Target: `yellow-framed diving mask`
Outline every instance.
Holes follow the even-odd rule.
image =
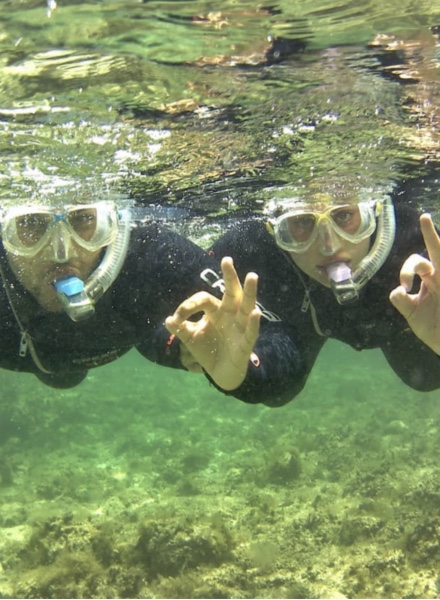
[[[373,234],[376,228],[377,218],[381,210],[381,204],[375,201],[364,201],[355,204],[333,205],[321,211],[313,211],[309,205],[296,203],[292,208],[288,208],[279,216],[268,221],[268,229],[274,235],[277,245],[285,251],[297,253],[304,253],[310,248],[317,238],[321,230],[326,229],[340,237],[352,243],[358,243]]]

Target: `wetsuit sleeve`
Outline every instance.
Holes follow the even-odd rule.
[[[88,371],[84,369],[84,371],[69,372],[49,374],[38,371],[34,373],[40,381],[49,386],[54,388],[61,389],[65,389],[77,386],[79,384],[86,378]]]
[[[325,342],[325,338],[318,338],[314,332],[303,326],[301,334],[296,328],[282,320],[271,321],[264,317],[264,312],[273,310],[276,291],[276,286],[263,283],[276,281],[278,276],[276,270],[279,263],[279,254],[265,228],[259,224],[251,224],[250,226],[234,227],[214,244],[212,251],[219,260],[224,256],[232,256],[239,276],[242,282],[249,271],[254,271],[260,276],[259,295],[258,300],[264,308],[259,336],[254,350],[255,358],[249,362],[247,376],[239,388],[225,393],[248,403],[262,403],[271,407],[282,406],[296,397],[303,389],[320,349]]]
[[[180,358],[180,341],[177,337],[170,335],[163,322],[160,322],[147,336],[146,334],[144,341],[136,346],[137,350],[146,358],[151,361],[163,366],[185,370],[185,368],[182,364]]]
[[[436,390],[440,388],[440,357],[414,335],[410,329],[406,329],[389,341],[381,349],[388,363],[401,380],[413,389],[424,392]]]
[[[268,323],[263,326],[248,367],[248,371],[244,382],[237,389],[227,392],[223,391],[207,374],[207,377],[215,387],[227,395],[232,396],[247,403],[255,404],[260,403],[270,407],[280,407],[292,400],[300,393],[303,388],[323,342],[319,340],[315,347],[310,347],[306,353],[295,343],[296,333],[290,330],[282,323]]]

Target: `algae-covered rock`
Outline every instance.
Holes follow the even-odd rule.
[[[175,576],[184,569],[196,568],[201,565],[219,565],[230,558],[230,542],[229,535],[222,529],[182,522],[174,519],[160,522],[154,521],[145,522],[141,527],[138,541],[136,545],[135,554],[138,561],[143,563],[152,578],[158,575]]]
[[[301,459],[299,451],[297,448],[290,448],[283,451],[277,456],[272,459],[267,468],[267,482],[282,485],[288,485],[300,477],[302,470]]]

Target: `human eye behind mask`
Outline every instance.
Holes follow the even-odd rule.
[[[2,240],[5,247],[8,251],[15,255],[32,257],[36,254],[45,246],[48,241],[54,221],[53,215],[47,211],[34,211],[9,215],[2,221]]]
[[[15,218],[15,225],[17,241],[24,247],[31,248],[37,245],[47,233],[53,223],[53,219],[50,215],[37,213],[30,214]]]
[[[74,232],[84,241],[89,242],[93,239],[97,232],[97,218],[96,209],[86,209],[72,210],[67,216],[68,223]]]

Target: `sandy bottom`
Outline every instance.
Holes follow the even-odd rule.
[[[440,594],[440,391],[421,395],[400,384],[378,352],[358,353],[332,342],[325,349],[303,394],[294,402],[281,409],[248,406],[217,392],[202,377],[155,367],[134,353],[111,365],[95,370],[83,385],[68,391],[54,391],[39,384],[34,377],[1,371],[0,430],[0,597],[56,598],[437,598]]]

